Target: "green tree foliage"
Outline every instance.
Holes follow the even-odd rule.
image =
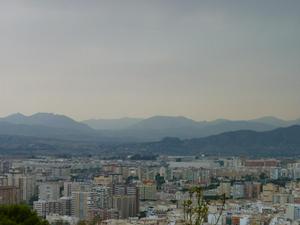
[[[128,178],[127,176],[126,183],[126,184],[130,184],[137,180],[139,180],[138,176],[129,176]]]
[[[77,225],[89,225],[83,220],[82,220],[78,222]]]
[[[62,220],[61,220],[54,222],[53,225],[70,225],[70,223]]]
[[[24,205],[10,205],[8,206],[0,206],[0,225],[49,225],[48,221],[43,220],[37,216],[37,214],[31,210],[28,206]]]
[[[92,221],[90,221],[89,225],[96,225],[101,224],[102,220],[100,216],[98,215],[94,217]]]
[[[165,180],[163,176],[160,176],[160,175],[158,172],[155,177],[156,185],[157,186],[157,190],[161,190],[162,186],[165,182]]]
[[[263,180],[267,179],[268,177],[266,173],[262,172],[259,176],[260,179]]]
[[[89,221],[82,220],[77,223],[77,225],[96,225],[101,224],[101,220],[102,221],[100,217],[98,216],[97,215],[94,219],[88,222]]]

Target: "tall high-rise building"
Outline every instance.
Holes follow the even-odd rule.
[[[8,179],[6,175],[1,175],[0,178],[0,186],[8,186]]]
[[[92,192],[91,193],[94,204],[94,207],[104,209],[110,209],[112,206],[112,197],[111,188],[104,186],[97,186],[92,188]]]
[[[5,174],[5,173],[9,173],[9,171],[11,167],[11,162],[9,161],[3,160],[5,161],[0,161],[0,173]]]
[[[34,176],[29,175],[25,175],[20,171],[16,169],[11,169],[9,173],[8,173],[1,179],[0,183],[3,183],[9,186],[14,186],[20,189],[20,196],[21,200],[26,202],[28,203],[32,196],[34,196],[36,193],[35,184],[35,180]]]
[[[33,204],[33,208],[37,214],[39,216],[43,218],[46,216],[46,201],[40,200],[38,201],[34,201]]]
[[[114,185],[113,196],[113,209],[118,210],[120,218],[125,219],[123,218],[133,217],[137,216],[139,212],[139,193],[138,188],[134,185],[125,185],[122,184],[118,185]]]
[[[156,188],[156,184],[152,181],[144,181],[143,183],[138,186],[139,194],[139,199],[142,200],[156,200],[156,192],[157,192]]]
[[[111,209],[112,207],[112,192],[110,187],[102,186],[95,186],[91,188],[85,188],[81,189],[78,191],[72,191],[72,215],[82,220],[83,219],[87,219],[91,210],[104,209]]]
[[[18,188],[14,186],[0,186],[0,205],[6,204],[4,205],[19,204],[20,202],[20,192],[19,188]]]
[[[51,183],[43,183],[39,185],[39,200],[49,201],[52,200],[58,200],[60,197],[60,187],[59,183],[55,182]]]
[[[73,182],[64,182],[64,189],[63,193],[64,197],[70,197],[72,194],[72,186]]]
[[[260,195],[261,189],[261,183],[257,182],[245,182],[244,186],[244,190],[245,198],[248,199],[258,199]]]
[[[19,187],[20,186],[19,181],[20,183],[20,178],[24,175],[21,172],[21,171],[13,169],[8,173],[7,172],[8,185],[11,186]]]
[[[19,185],[21,194],[21,198],[23,202],[24,201],[28,203],[32,197],[36,194],[35,185],[35,180],[33,176],[21,176],[19,180]]]
[[[63,197],[59,199],[59,201],[61,204],[61,215],[71,216],[72,214],[72,198],[70,197]]]
[[[62,205],[60,201],[56,200],[44,201],[45,200],[34,201],[33,206],[34,210],[36,211],[39,216],[44,218],[48,215],[55,214],[62,215]]]
[[[263,202],[272,203],[273,201],[273,197],[276,192],[278,192],[279,187],[276,185],[269,183],[264,185],[263,186],[263,190],[261,194],[261,199]]]
[[[88,218],[89,212],[89,208],[93,206],[94,204],[92,201],[92,199],[91,192],[85,192],[82,191],[78,192],[72,192],[72,216],[74,216],[80,219],[80,220],[84,220]]]
[[[114,209],[118,211],[119,212],[119,216],[121,219],[125,219],[129,217],[136,217],[138,212],[136,202],[136,198],[135,196],[127,195],[115,195],[117,196],[113,196],[113,203]]]
[[[86,185],[82,183],[76,182],[64,182],[64,196],[66,197],[70,197],[72,196],[72,192],[76,192],[88,190],[85,187]]]

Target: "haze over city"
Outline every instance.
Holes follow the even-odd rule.
[[[8,0],[0,3],[0,225],[300,225],[300,1],[294,0],[30,0],[24,1]]]
[[[38,112],[53,112],[67,115],[76,119],[133,117],[144,118],[156,115],[185,116],[198,120],[211,120],[219,118],[236,119],[251,119],[263,116],[275,116],[287,119],[295,119],[300,117],[300,41],[300,1],[179,1],[82,1],[74,0],[71,5],[69,1],[1,1],[0,6],[0,26],[1,30],[0,43],[0,87],[1,117],[18,112],[28,115]]]

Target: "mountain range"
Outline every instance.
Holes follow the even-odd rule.
[[[78,122],[74,120],[69,117],[63,115],[59,115],[50,113],[38,113],[28,116],[26,116],[20,113],[16,113],[0,119],[1,122],[6,122],[14,124],[30,125],[34,125],[45,126],[55,128],[62,128],[80,130],[90,130],[91,128],[83,123]]]
[[[269,131],[260,132],[247,130],[229,132],[202,138],[197,138],[182,140],[175,138],[165,138],[158,142],[143,143],[127,146],[127,149],[134,149],[137,151],[142,151],[145,153],[162,154],[195,155],[205,154],[214,155],[235,155],[268,156],[283,156],[300,155],[300,125],[294,125],[286,128],[279,128]]]
[[[197,121],[184,117],[154,116],[146,119],[132,118],[88,120],[80,122],[63,115],[48,113],[38,113],[28,116],[18,113],[0,118],[0,135],[17,135],[44,138],[50,138],[77,141],[91,141],[99,143],[118,143],[158,141],[166,137],[176,137],[182,139],[187,139],[205,137],[220,134],[226,132],[242,130],[262,131],[266,131],[281,127],[285,127],[300,124],[300,120],[287,121],[272,117],[264,117],[252,120],[239,120],[237,121],[222,119],[211,121]]]
[[[118,156],[138,153],[147,155],[152,154],[181,155],[202,155],[202,154],[215,156],[220,155],[226,156],[227,155],[250,156],[255,157],[300,156],[300,125],[295,125],[284,128],[279,128],[269,131],[260,132],[247,130],[243,130],[231,132],[227,132],[220,134],[202,138],[182,139],[171,137],[167,137],[160,141],[155,142],[133,143],[98,143],[91,141],[72,141],[68,140],[11,135],[0,135],[0,154],[30,154],[34,155],[39,154],[78,154],[89,155],[100,154],[104,156]]]

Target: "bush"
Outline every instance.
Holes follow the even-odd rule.
[[[43,220],[37,216],[37,214],[31,210],[28,206],[24,205],[9,205],[7,206],[0,206],[0,225],[49,225],[48,221]]]

